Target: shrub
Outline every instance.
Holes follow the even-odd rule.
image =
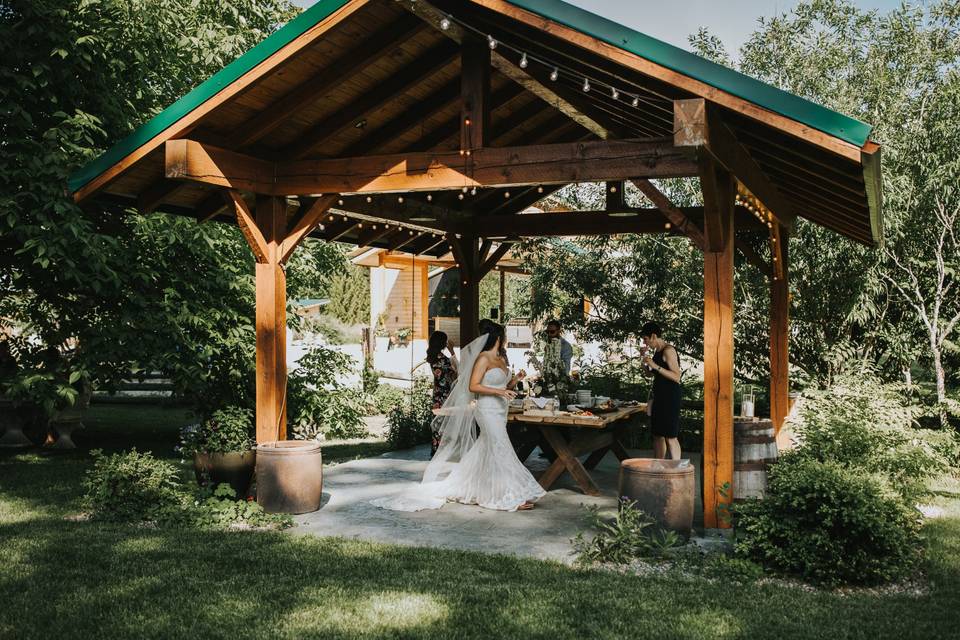
[[[218,484],[215,488],[202,490],[193,508],[194,524],[201,526],[228,527],[240,524],[252,527],[287,528],[294,523],[289,515],[266,513],[259,504],[251,500],[239,500],[235,491],[227,484]]]
[[[778,572],[796,575],[812,582],[828,586],[847,584],[877,584],[892,581],[907,575],[914,567],[922,552],[919,514],[888,486],[883,477],[848,468],[835,462],[822,462],[794,454],[788,454],[770,470],[766,497],[763,501],[753,500],[734,506],[733,511],[737,528],[736,550],[739,555],[753,559]]]
[[[598,531],[589,541],[581,531],[572,541],[579,564],[605,563],[625,564],[635,559],[661,557],[666,550],[679,545],[681,541],[680,536],[672,531],[666,531],[656,526],[655,520],[636,507],[635,502],[621,498],[617,515],[611,521],[601,517],[598,506],[594,505],[588,506],[588,522]]]
[[[389,413],[391,409],[409,403],[410,392],[395,386],[387,384],[380,384],[370,397],[369,405],[371,410],[377,415],[385,415]]]
[[[140,453],[135,450],[105,456],[101,450],[93,450],[94,465],[86,474],[83,484],[85,491],[84,503],[93,518],[107,521],[128,522],[152,521],[163,522],[172,519],[182,510],[186,494],[175,467],[166,461],[158,460],[148,453]]]
[[[298,439],[318,439],[322,437],[345,438],[363,437],[367,435],[363,419],[365,409],[362,392],[346,387],[342,379],[351,372],[353,360],[351,356],[315,344],[300,358],[297,369],[289,375],[287,391],[288,411],[288,425],[293,436]]]
[[[387,425],[388,429],[387,442],[395,449],[403,449],[430,442],[432,437],[431,428],[431,423],[434,417],[432,413],[432,383],[427,379],[418,379],[414,385],[413,391],[409,398],[409,402],[403,402],[390,409],[387,415]]]
[[[255,445],[255,426],[252,411],[238,407],[228,407],[214,412],[198,425],[189,425],[182,430],[179,450],[183,455],[190,456],[196,453],[222,453],[247,451]]]
[[[916,428],[914,422],[916,409],[905,404],[899,386],[881,383],[870,378],[851,378],[840,381],[825,392],[807,394],[803,399],[799,417],[794,423],[802,443],[800,450],[803,455],[819,461],[832,461],[847,467],[885,474],[895,489],[905,497],[914,499],[926,491],[925,480],[945,470],[948,464],[943,455],[923,431]]]

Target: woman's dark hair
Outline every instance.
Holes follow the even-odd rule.
[[[447,345],[448,341],[448,335],[442,331],[434,331],[429,338],[426,359],[430,365],[436,365],[438,361],[439,356]]]
[[[651,321],[646,323],[641,327],[640,332],[640,337],[649,337],[655,334],[656,336],[661,337],[663,336],[662,328],[658,323]]]
[[[505,331],[504,326],[492,321],[485,320],[481,326],[483,327],[482,332],[488,336],[483,348],[483,352],[492,349],[499,338],[500,342],[500,351],[501,355],[505,354]]]

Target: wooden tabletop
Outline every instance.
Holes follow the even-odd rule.
[[[611,412],[599,414],[592,416],[582,416],[571,414],[567,412],[558,412],[553,416],[528,415],[518,412],[508,414],[508,420],[518,422],[552,424],[559,426],[573,426],[602,429],[613,423],[623,420],[633,415],[646,411],[646,404],[640,404],[635,406],[623,407]]]

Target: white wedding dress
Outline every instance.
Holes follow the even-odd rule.
[[[514,511],[525,502],[538,500],[546,493],[517,457],[506,432],[508,402],[504,397],[484,394],[474,401],[468,400],[466,406],[444,407],[451,417],[445,426],[440,448],[428,467],[423,482],[397,495],[371,500],[372,504],[387,509],[401,511],[415,511],[440,508],[449,501],[475,505],[495,510]],[[482,382],[486,387],[505,388],[509,375],[505,369],[495,368],[485,372]],[[457,385],[467,384],[475,354],[471,354],[471,368],[461,368],[463,374]],[[475,437],[474,423],[479,425],[479,436]]]

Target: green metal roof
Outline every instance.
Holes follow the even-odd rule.
[[[507,0],[509,3],[603,41],[611,45],[785,116],[860,147],[867,141],[872,126],[762,82],[684,50],[631,29],[605,18],[559,0]]]
[[[761,82],[671,45],[559,0],[508,0],[514,5],[565,25],[658,64],[698,80],[858,146],[862,146],[868,137],[871,126]],[[222,90],[309,29],[345,5],[350,0],[321,0],[117,143],[106,152],[71,175],[67,183],[71,192],[75,192]]]
[[[117,143],[106,152],[71,175],[67,182],[70,192],[75,192],[182,118],[318,23],[348,3],[350,0],[321,0],[302,13],[154,117]]]

